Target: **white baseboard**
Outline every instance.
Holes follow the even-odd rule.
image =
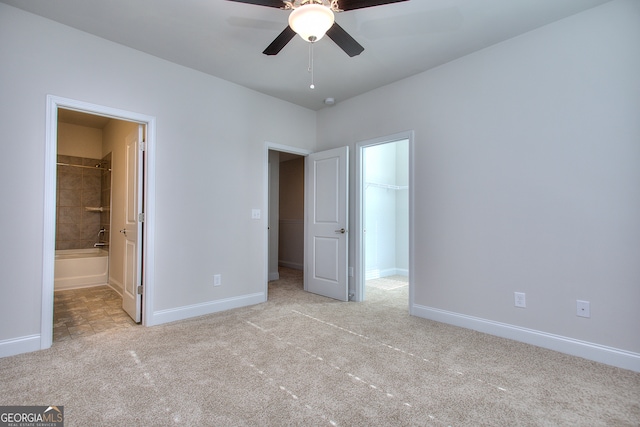
[[[391,268],[390,269],[386,269],[380,270],[380,276],[378,277],[386,277],[399,275],[400,276],[408,276],[408,269]]]
[[[36,351],[41,349],[41,336],[39,335],[32,335],[9,339],[0,341],[0,357],[5,357]]]
[[[109,286],[122,296],[124,287],[122,283],[115,279],[110,277],[109,280]]]
[[[302,270],[304,269],[304,265],[302,263],[298,263],[280,260],[279,259],[278,264],[278,265],[287,268],[289,268],[297,270]]]
[[[387,269],[375,269],[369,270],[365,272],[365,280],[377,279],[396,275],[408,277],[410,272],[406,269],[392,268]]]
[[[166,310],[161,310],[153,313],[153,322],[147,326],[152,326],[209,314],[236,308],[258,304],[266,301],[265,294],[261,292],[232,298],[170,309]],[[38,334],[9,339],[0,341],[0,357],[5,357],[41,350],[41,336]]]
[[[617,367],[633,371],[640,372],[640,354],[624,350],[530,329],[438,309],[414,304],[411,309],[411,314],[416,316],[473,330],[541,347]]]
[[[272,281],[279,280],[279,272],[270,272],[268,275],[268,281]]]
[[[383,269],[379,270],[379,277],[382,278],[396,275],[396,269],[394,268],[390,268],[386,269]]]
[[[379,269],[373,269],[365,271],[365,280],[368,280],[377,279],[381,277],[381,274]]]
[[[152,321],[147,326],[157,325],[191,318],[242,307],[259,304],[267,301],[264,292],[252,294],[237,297],[197,304],[170,309],[157,311],[153,312]]]

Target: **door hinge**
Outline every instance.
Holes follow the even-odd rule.
[[[143,213],[139,213],[138,216],[138,221],[142,223],[145,221],[145,214]]]
[[[141,285],[137,286],[137,293],[138,295],[142,295],[143,293],[143,287],[144,286]]]
[[[143,152],[146,151],[146,142],[144,141],[140,141],[139,144],[139,150]]]

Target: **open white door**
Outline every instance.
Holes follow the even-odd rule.
[[[125,236],[123,308],[135,322],[141,322],[141,303],[142,291],[141,284],[142,226],[143,217],[142,190],[142,181],[141,177],[143,164],[143,133],[144,129],[143,125],[139,125],[137,133],[127,137],[126,144],[126,184],[125,207],[125,228],[121,231]]]
[[[305,287],[307,291],[343,301],[348,301],[348,151],[348,147],[339,148],[312,154],[306,158],[305,169],[306,220],[305,251],[306,262],[304,275]]]

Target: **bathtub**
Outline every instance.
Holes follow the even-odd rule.
[[[108,251],[98,248],[92,249],[55,250],[54,290],[59,290],[85,287],[108,284]]]

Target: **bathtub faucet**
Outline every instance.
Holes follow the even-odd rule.
[[[103,242],[98,242],[94,244],[94,246],[95,248],[108,246],[107,243]]]

